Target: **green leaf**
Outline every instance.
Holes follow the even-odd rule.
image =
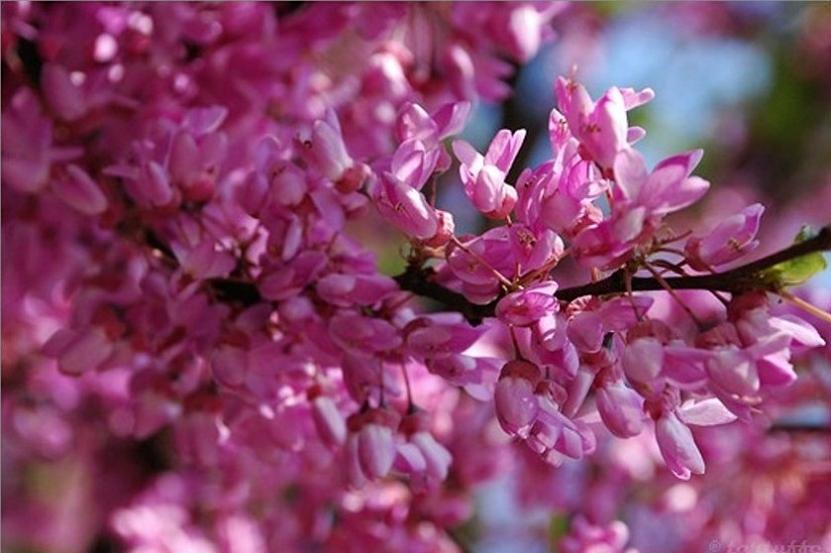
[[[802,284],[818,273],[826,269],[827,263],[822,252],[813,252],[775,265],[765,270],[762,274],[765,279],[774,283],[779,287],[788,287]],[[817,234],[808,225],[802,227],[795,239],[794,243],[799,243],[809,239]]]
[[[553,514],[550,519],[549,524],[549,539],[551,546],[550,553],[557,553],[557,543],[569,532],[569,520],[567,516],[563,514]]]

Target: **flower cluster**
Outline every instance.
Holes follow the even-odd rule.
[[[558,284],[551,274],[567,251],[579,263],[597,270],[651,271],[661,283],[667,270],[713,270],[753,250],[763,208],[757,203],[721,223],[705,237],[690,236],[673,264],[659,258],[678,239],[669,232],[663,218],[699,200],[710,184],[691,174],[701,158],[701,151],[672,155],[649,171],[633,144],[645,132],[628,126],[626,111],[653,98],[652,90],[610,89],[595,103],[581,84],[560,77],[555,88],[560,111],[554,110],[548,120],[553,159],[518,176],[516,188],[504,182],[523,142],[524,131],[499,130],[483,157],[464,141],[453,142],[466,195],[483,215],[505,223],[478,236],[452,237],[437,273],[442,283],[477,304],[499,300],[495,307],[496,323],[511,335],[514,358],[502,366],[494,397],[497,417],[503,429],[555,465],[568,458],[579,459],[595,450],[595,437],[588,423],[598,417],[611,434],[626,439],[640,434],[651,419],[658,445],[670,470],[683,480],[706,469],[689,426],[725,424],[749,416],[770,391],[795,380],[790,352],[825,344],[815,329],[797,316],[771,316],[765,294],[736,295],[719,307],[678,302],[689,314],[685,325],[674,327],[652,313],[650,296],[631,296],[610,300],[585,296],[568,303],[556,300]],[[387,216],[405,230],[421,211],[405,208]],[[428,214],[431,208],[414,185],[413,196]]]
[[[791,356],[825,343],[815,328],[793,313],[776,312],[764,292],[680,296],[668,285],[654,294],[619,293],[562,299],[557,266],[568,258],[596,279],[619,269],[629,281],[644,270],[661,284],[670,273],[713,272],[754,250],[763,207],[753,204],[704,235],[674,235],[664,218],[700,200],[710,185],[694,174],[701,151],[673,155],[649,170],[634,145],[645,131],[628,125],[627,112],[653,99],[653,91],[612,88],[596,101],[573,79],[556,80],[557,107],[548,120],[552,157],[536,168],[515,167],[527,132],[502,128],[483,154],[456,136],[466,125],[473,103],[506,97],[513,63],[526,62],[552,35],[559,4],[313,4],[297,10],[282,4],[18,4],[3,4],[3,169],[4,467],[48,474],[57,466],[72,483],[62,494],[63,510],[43,501],[42,487],[19,482],[3,531],[27,547],[86,551],[100,540],[117,539],[131,551],[247,552],[374,547],[392,551],[455,551],[449,530],[471,518],[471,489],[503,468],[508,439],[553,466],[594,455],[609,434],[657,444],[667,468],[682,480],[706,470],[693,428],[750,419],[767,398],[796,379]],[[359,236],[394,230],[408,243],[408,267],[445,293],[493,311],[480,325],[451,310],[428,312],[400,280],[381,272],[376,254]],[[436,206],[436,181],[458,163],[459,187],[492,226],[478,234],[457,234],[452,213]],[[564,551],[625,550],[628,534],[625,525],[579,519],[563,543]],[[83,525],[67,520],[80,510],[91,513]],[[32,520],[50,523],[34,533]]]

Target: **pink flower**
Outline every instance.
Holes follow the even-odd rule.
[[[495,389],[494,400],[497,417],[503,429],[510,434],[524,434],[536,418],[539,408],[538,401],[534,391],[540,376],[538,367],[527,362],[515,360],[506,364],[503,368]]]
[[[425,412],[415,412],[409,414],[402,420],[398,430],[407,436],[407,441],[398,446],[398,457],[396,461],[396,468],[411,475],[419,481],[423,481],[429,486],[433,486],[446,479],[453,457],[445,446],[439,443],[430,431],[430,420]]]
[[[572,234],[582,225],[598,223],[602,214],[591,202],[603,192],[605,187],[592,163],[581,158],[576,151],[569,153],[563,167],[558,167],[557,160],[544,164],[533,171],[527,170],[522,173],[518,180],[519,199],[517,208],[518,218],[531,226],[543,225],[558,232]]]
[[[424,470],[427,477],[437,481],[444,481],[447,477],[450,466],[452,462],[452,454],[428,432],[424,431],[419,431],[410,436],[409,442],[417,448],[425,460],[425,465]]]
[[[383,216],[408,236],[419,239],[426,240],[430,239],[437,235],[442,229],[439,225],[438,215],[435,209],[429,204],[424,196],[419,190],[400,180],[391,174],[382,175],[377,184],[373,189],[372,195],[376,205]]]
[[[547,314],[557,311],[558,307],[558,302],[554,295],[558,286],[554,281],[540,284],[509,294],[500,300],[496,307],[496,315],[503,323],[518,326],[530,326]]]
[[[396,453],[394,438],[393,427],[396,423],[396,415],[389,411],[376,409],[363,413],[357,413],[351,416],[348,423],[351,432],[347,444],[347,456],[353,473],[351,477],[353,485],[360,486],[366,480],[374,480],[386,476],[392,468]]]
[[[677,478],[684,480],[688,480],[692,474],[703,474],[705,470],[705,464],[691,431],[678,417],[673,411],[664,414],[656,420],[656,426],[655,430],[657,442],[662,455],[668,467]]]
[[[366,476],[370,479],[380,478],[387,475],[392,466],[394,458],[393,433],[390,428],[377,424],[367,424],[361,430],[358,436],[359,444],[359,454],[362,468]]]
[[[326,263],[326,257],[320,252],[308,250],[298,254],[288,262],[267,268],[259,284],[259,288],[263,296],[268,299],[285,299],[297,294],[306,286],[315,280]]]
[[[186,121],[181,130],[174,136],[170,150],[169,167],[171,181],[181,189],[184,198],[193,201],[206,201],[213,197],[220,167],[226,156],[227,148],[227,135],[216,131],[221,125],[227,115],[227,109],[218,107],[190,110]]]
[[[245,349],[228,346],[223,346],[216,349],[212,357],[211,364],[212,370],[216,380],[222,384],[231,388],[240,388],[245,382],[248,365],[248,353]]]
[[[233,270],[236,264],[234,257],[227,251],[223,250],[207,233],[200,233],[194,228],[194,233],[184,233],[182,242],[178,241],[173,242],[171,246],[177,258],[180,262],[182,271],[194,278],[200,280],[218,277],[225,277]]]
[[[95,371],[105,363],[115,351],[113,344],[102,329],[95,327],[91,327],[84,330],[78,331],[67,329],[62,329],[55,333],[44,346],[44,353],[57,359],[60,370],[68,374],[76,376],[88,371]]]
[[[85,215],[98,215],[107,210],[108,200],[96,182],[82,169],[76,165],[70,163],[66,168],[66,178],[56,179],[52,186],[55,194],[79,212]]]
[[[728,410],[722,402],[715,398],[698,401],[689,401],[677,407],[677,399],[664,399],[663,412],[655,419],[655,433],[659,449],[668,467],[678,479],[688,480],[692,474],[703,474],[705,470],[704,460],[688,425],[703,426],[710,426],[726,424],[736,420],[736,416]]]
[[[569,533],[559,544],[565,553],[625,553],[635,553],[634,550],[625,550],[626,544],[629,539],[629,529],[623,522],[614,521],[605,526],[592,524],[582,516],[578,516],[571,526]]]
[[[630,257],[635,246],[649,236],[652,228],[648,226],[647,211],[644,207],[639,206],[624,210],[617,209],[610,219],[606,219],[595,226],[587,228],[578,234],[573,243],[573,252],[583,266],[609,268],[620,265]]]
[[[756,248],[759,242],[755,238],[764,209],[762,205],[757,203],[747,207],[740,213],[730,216],[704,236],[692,236],[685,245],[686,258],[691,267],[702,272],[737,259]]]
[[[512,256],[519,265],[519,272],[524,273],[529,273],[543,266],[554,267],[562,256],[565,248],[562,239],[550,229],[539,229],[535,230],[520,223],[514,223],[508,230],[508,239],[512,249]]]
[[[597,312],[589,311],[582,311],[569,320],[568,325],[568,337],[578,350],[591,353],[599,351],[602,347],[605,330],[601,316]]]
[[[614,172],[618,190],[622,198],[630,205],[645,208],[648,215],[664,215],[688,206],[702,197],[709,188],[709,183],[701,178],[689,176],[701,160],[703,152],[698,150],[672,156],[658,163],[650,174],[647,170],[643,158],[635,149],[627,148],[615,156],[614,163]]]
[[[448,261],[447,266],[451,273],[463,282],[475,285],[488,285],[497,283],[497,278],[493,271],[497,270],[504,275],[512,275],[516,267],[511,267],[514,249],[504,228],[497,228],[489,231],[478,237],[467,240],[463,239],[464,249],[453,245],[449,247]]]
[[[733,346],[716,350],[707,365],[708,374],[713,381],[726,392],[740,396],[752,396],[758,392],[760,384],[758,372],[753,358],[737,347]]]
[[[423,358],[433,360],[464,352],[482,335],[482,330],[473,328],[465,321],[461,315],[453,313],[443,313],[423,316],[410,322],[405,329],[407,350],[414,355]]]
[[[701,178],[689,176],[700,160],[702,154],[700,150],[676,155],[661,161],[650,174],[641,155],[632,148],[626,147],[616,154],[614,161],[614,173],[616,184],[616,200],[613,206],[611,217],[580,232],[574,240],[573,248],[582,265],[611,268],[627,260],[636,246],[649,240],[665,215],[688,206],[702,197],[709,187],[709,183]]]
[[[345,421],[334,402],[330,397],[323,395],[319,395],[312,400],[312,413],[315,426],[319,436],[324,443],[331,447],[342,445],[345,441],[347,432]]]
[[[66,121],[74,121],[84,116],[89,108],[86,97],[80,86],[75,83],[66,68],[56,64],[50,63],[43,66],[43,88],[47,103],[51,109],[57,116]]]
[[[8,107],[2,114],[2,124],[8,136],[16,136],[15,140],[4,140],[2,147],[2,173],[3,183],[23,192],[35,192],[41,190],[48,182],[51,165],[54,161],[76,157],[80,149],[66,149],[60,150],[53,147],[53,132],[51,122],[43,113],[40,103],[30,90],[23,88],[12,97]]]
[[[559,107],[568,122],[571,131],[591,158],[605,169],[611,168],[618,153],[628,148],[629,143],[642,135],[639,130],[629,129],[626,114],[628,110],[650,101],[655,96],[651,89],[645,89],[639,93],[629,90],[612,87],[595,103],[581,84],[559,77],[556,82],[555,89]]]
[[[528,5],[521,5],[512,10],[509,17],[508,28],[512,54],[522,62],[527,62],[538,51],[542,37],[541,28],[545,18],[535,7]]]
[[[398,289],[394,279],[381,275],[354,275],[339,273],[331,273],[321,278],[316,285],[316,290],[320,297],[331,304],[346,307],[353,305],[373,305],[382,299]]]
[[[600,387],[596,393],[597,407],[602,420],[611,433],[622,438],[628,438],[640,434],[643,428],[644,413],[643,408],[643,399],[633,390],[625,386],[622,381],[607,383]]]
[[[464,141],[453,141],[453,151],[461,163],[460,174],[466,193],[476,208],[490,218],[501,219],[508,215],[513,209],[518,197],[516,190],[504,181],[525,137],[525,129],[512,133],[505,128],[497,133],[484,156],[475,151],[471,145]]]
[[[308,144],[303,151],[323,176],[334,183],[339,181],[347,170],[353,165],[353,161],[347,152],[337,114],[331,109],[327,109],[324,119],[315,121]]]
[[[329,327],[333,340],[346,350],[359,355],[369,355],[374,352],[389,351],[401,345],[401,339],[397,330],[389,323],[381,319],[367,317],[357,314],[343,312],[332,317]]]
[[[693,400],[686,402],[679,407],[678,412],[678,416],[685,424],[697,426],[710,426],[727,424],[735,421],[737,417],[727,409],[723,403],[716,398],[710,398],[697,401]]]
[[[472,105],[468,102],[458,102],[443,105],[431,117],[421,105],[413,103],[407,103],[399,114],[396,127],[396,133],[401,143],[394,154],[391,164],[391,171],[398,178],[411,184],[414,188],[421,189],[434,172],[447,170],[451,161],[441,142],[445,138],[458,133],[464,126]]]
[[[654,337],[643,337],[634,340],[627,344],[622,361],[624,370],[628,378],[638,383],[649,383],[660,375],[663,366],[664,358],[663,345]]]
[[[448,382],[461,387],[472,397],[480,401],[491,401],[494,397],[495,386],[502,363],[499,359],[456,354],[445,357],[437,357],[427,360],[425,364],[430,372],[440,376]]]
[[[551,399],[547,397],[541,397],[539,414],[530,431],[525,444],[547,462],[557,467],[567,458],[578,460],[595,450],[596,444],[594,435],[588,427],[581,422],[572,420],[562,413]]]

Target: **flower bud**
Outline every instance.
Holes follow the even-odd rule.
[[[539,379],[539,369],[534,365],[528,362],[515,360],[508,363],[504,366],[499,380],[496,385],[494,398],[497,417],[503,429],[508,433],[513,435],[524,431],[535,419],[539,409],[538,400],[534,392],[536,383]]]
[[[358,451],[361,469],[368,479],[374,479],[386,476],[391,469],[395,456],[395,449],[392,429],[387,426],[376,423],[370,423],[363,426],[358,434]]]
[[[622,438],[628,438],[640,434],[643,429],[643,421],[644,415],[642,407],[642,398],[633,390],[625,386],[622,381],[605,385],[597,391],[596,399],[598,411],[604,423],[611,433]]]
[[[656,438],[661,453],[668,467],[676,477],[685,480],[690,478],[691,473],[703,474],[705,470],[705,463],[696,444],[691,431],[685,424],[681,422],[674,412],[670,411],[663,414],[656,421]]]
[[[346,425],[343,417],[330,397],[320,395],[312,400],[312,413],[315,426],[319,436],[324,443],[331,447],[338,446],[344,443],[346,436]]]
[[[656,338],[648,337],[643,337],[635,340],[626,345],[622,362],[624,371],[627,377],[636,382],[647,383],[658,377],[662,369],[664,356],[662,344]]]

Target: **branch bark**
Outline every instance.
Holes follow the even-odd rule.
[[[672,288],[677,290],[694,289],[721,291],[734,293],[756,289],[769,288],[770,284],[763,281],[760,277],[761,272],[780,263],[811,253],[831,250],[831,225],[826,225],[814,237],[747,264],[719,273],[689,276],[667,277],[663,280]],[[497,301],[484,305],[473,305],[462,295],[447,289],[432,281],[433,269],[409,266],[406,271],[395,278],[401,288],[439,302],[448,309],[462,313],[472,324],[478,324],[486,317],[493,316]],[[559,300],[570,301],[582,296],[619,294],[626,292],[625,271],[619,270],[604,279],[583,285],[559,289],[555,295]],[[663,291],[662,284],[652,277],[632,277],[632,291]]]
[[[699,289],[736,293],[756,289],[771,289],[771,285],[760,278],[761,272],[780,263],[811,253],[831,250],[831,225],[827,225],[814,237],[747,264],[720,273],[689,276],[667,277],[663,280],[672,288],[679,290]],[[462,295],[433,282],[434,270],[426,267],[410,266],[404,272],[394,277],[401,289],[436,302],[444,309],[461,313],[471,324],[479,324],[484,318],[493,316],[497,301],[482,305],[473,304]],[[570,301],[582,296],[622,294],[626,291],[625,272],[620,269],[604,279],[583,285],[559,289],[555,295],[559,300]],[[208,282],[222,300],[247,305],[253,305],[263,300],[254,282],[216,278]],[[660,291],[664,288],[657,279],[650,277],[632,277],[632,291]]]

